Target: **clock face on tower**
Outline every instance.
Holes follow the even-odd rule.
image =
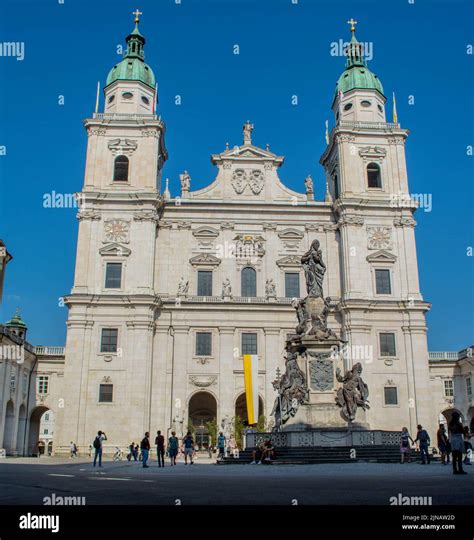
[[[104,226],[104,233],[106,241],[119,242],[123,242],[128,243],[129,229],[130,225],[128,221],[122,220],[109,220],[105,221]]]

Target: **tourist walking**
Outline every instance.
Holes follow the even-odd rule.
[[[236,457],[237,445],[237,443],[234,434],[231,434],[228,444],[228,451],[230,456],[235,457]]]
[[[441,459],[441,463],[445,466],[448,462],[447,460],[448,452],[448,447],[449,443],[446,431],[444,424],[439,424],[439,428],[437,432],[437,444]]]
[[[417,436],[414,442],[418,442],[419,444],[420,453],[422,464],[430,464],[430,457],[429,452],[430,438],[428,432],[419,424],[417,427],[418,431]]]
[[[157,430],[157,435],[155,439],[155,443],[157,450],[158,467],[164,467],[164,459],[165,449],[164,436],[162,435],[160,430]]]
[[[171,436],[168,441],[168,450],[171,463],[171,466],[176,466],[176,457],[178,453],[179,442],[175,431],[172,431]]]
[[[471,464],[470,458],[470,454],[472,450],[472,445],[470,441],[472,435],[471,434],[468,426],[464,426],[464,447],[465,457],[463,463],[470,466]]]
[[[456,411],[453,411],[451,420],[448,425],[449,440],[451,445],[453,469],[453,474],[468,474],[463,470],[462,463],[462,456],[464,449],[464,428],[460,420],[460,413]]]
[[[400,442],[401,462],[402,464],[406,462],[410,462],[410,454],[411,450],[410,443],[415,444],[409,433],[407,428],[403,427],[402,429]]]
[[[94,440],[93,445],[94,451],[94,457],[93,466],[96,467],[97,457],[99,462],[99,467],[102,467],[102,457],[103,445],[103,441],[107,440],[106,433],[99,430],[97,435]]]
[[[187,465],[187,460],[189,455],[190,463],[190,464],[194,464],[193,460],[194,446],[194,441],[193,439],[190,431],[188,431],[183,441],[184,449],[184,455],[185,465]]]
[[[218,437],[217,440],[217,444],[218,452],[217,461],[218,461],[224,458],[225,452],[226,443],[226,439],[222,432],[220,432]]]
[[[72,441],[70,443],[70,456],[71,458],[78,457],[77,454],[77,448],[76,444]]]
[[[142,467],[144,468],[148,468],[147,462],[149,457],[150,444],[149,439],[149,432],[146,432],[145,435],[140,444],[140,447],[142,455]]]

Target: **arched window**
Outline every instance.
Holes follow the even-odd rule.
[[[369,188],[381,188],[382,186],[380,166],[376,163],[369,163],[367,166],[367,179]]]
[[[128,181],[129,159],[125,156],[121,155],[116,157],[114,164],[114,172],[113,181],[119,181],[124,182]]]
[[[256,288],[256,272],[252,267],[247,267],[242,270],[241,279],[241,293],[243,297],[257,297]]]

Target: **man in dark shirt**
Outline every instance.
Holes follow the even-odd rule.
[[[143,468],[148,468],[147,462],[148,460],[150,447],[149,436],[149,432],[146,432],[144,437],[141,442],[140,446],[142,454],[142,458]]]
[[[161,431],[157,430],[157,435],[155,439],[155,444],[157,448],[158,463],[158,467],[164,467],[164,456],[165,452],[164,443],[164,437],[165,436],[161,435]]]

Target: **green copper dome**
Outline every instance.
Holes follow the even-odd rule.
[[[133,81],[139,81],[155,89],[156,80],[152,70],[144,61],[144,51],[145,39],[138,30],[138,20],[131,34],[126,37],[127,46],[127,50],[123,59],[111,69],[107,77],[106,86],[107,86],[118,80]]]
[[[346,69],[340,77],[336,85],[335,93],[336,95],[340,92],[345,93],[354,89],[371,89],[376,90],[383,95],[383,86],[377,76],[368,69],[363,53],[363,45],[359,43],[355,35],[354,29],[352,29],[352,38],[347,48],[347,54]]]
[[[6,327],[11,327],[27,329],[26,323],[22,320],[19,312],[19,308],[17,308],[15,315],[7,322],[5,324]]]

